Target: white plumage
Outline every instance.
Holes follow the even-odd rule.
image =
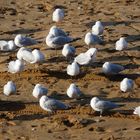
[[[76,55],[74,62],[75,61],[80,65],[87,65],[94,62],[96,60],[96,56],[97,50],[96,48],[90,48],[89,50],[84,53],[80,53],[77,57]]]
[[[91,107],[96,111],[99,111],[101,116],[104,110],[105,111],[113,109],[117,107],[118,107],[118,105],[109,101],[105,101],[98,99],[100,98],[94,97],[93,97],[90,102]]]
[[[14,42],[16,45],[16,46],[21,47],[28,46],[32,45],[37,44],[37,41],[29,37],[24,36],[20,34],[19,34],[15,37]]]
[[[117,74],[124,70],[124,67],[120,65],[116,64],[113,64],[109,62],[105,62],[102,67],[102,70],[104,74],[110,75]]]
[[[7,41],[2,41],[4,40],[0,41],[0,51],[12,51],[16,49],[16,47],[13,40]]]
[[[66,58],[70,58],[74,56],[76,51],[74,47],[68,44],[65,44],[62,50],[62,55],[66,57]]]
[[[137,107],[136,107],[133,113],[134,114],[138,115],[140,118],[140,106],[139,106]]]
[[[64,110],[70,108],[68,106],[61,102],[57,100],[50,98],[49,98],[46,96],[42,96],[39,101],[40,106],[43,110],[51,112],[58,110]]]
[[[73,63],[67,66],[67,74],[71,76],[77,76],[80,72],[80,68],[76,62],[74,61]]]
[[[3,91],[4,95],[8,96],[16,93],[16,86],[12,81],[8,81],[7,84],[4,85]]]
[[[63,20],[64,16],[64,10],[59,8],[55,9],[54,13],[53,11],[52,20],[55,22],[61,22],[59,21]]]
[[[70,84],[69,88],[67,90],[67,94],[69,98],[78,98],[82,95],[80,89],[73,83],[71,84]]]
[[[121,81],[120,86],[120,90],[124,92],[132,91],[133,90],[134,84],[133,80],[126,78],[125,78]]]
[[[102,35],[103,34],[104,28],[101,22],[99,21],[98,21],[95,23],[96,24],[92,26],[92,33],[95,35]]]
[[[33,90],[32,95],[36,98],[38,99],[44,95],[47,95],[48,91],[48,89],[40,84],[36,84]]]
[[[128,44],[124,37],[121,37],[116,43],[116,50],[121,51],[127,49],[128,45]]]
[[[24,70],[24,65],[22,61],[17,59],[18,60],[9,62],[8,68],[8,72],[12,73],[16,73],[20,72]]]

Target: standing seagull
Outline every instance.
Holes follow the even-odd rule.
[[[26,37],[20,34],[19,34],[15,37],[14,41],[16,45],[16,46],[21,47],[28,46],[32,45],[37,44],[37,41],[29,37]]]
[[[76,51],[74,47],[68,44],[65,44],[62,50],[62,55],[66,57],[68,59],[72,60],[72,59],[74,56]]]
[[[47,95],[48,91],[48,89],[40,84],[36,84],[33,90],[32,94],[35,98],[40,99],[43,95]]]
[[[70,108],[68,106],[61,102],[57,100],[50,98],[49,98],[46,96],[42,96],[39,101],[40,107],[44,110],[49,111],[47,112],[52,112],[58,110],[64,110]]]
[[[133,90],[134,84],[133,80],[126,78],[125,78],[121,81],[120,86],[120,90],[124,92],[132,91]]]
[[[124,37],[121,37],[116,43],[116,50],[121,51],[127,49],[128,45],[128,44]]]
[[[54,13],[53,11],[52,20],[55,22],[59,22],[63,20],[64,16],[64,10],[59,8],[58,8],[56,9],[55,9]]]
[[[100,35],[99,36],[103,34],[104,28],[101,22],[99,21],[98,20],[95,24],[95,25],[92,26],[92,34],[96,35]]]
[[[74,61],[72,64],[67,66],[67,74],[71,76],[76,76],[80,73],[80,69],[77,63]]]
[[[18,60],[9,62],[8,69],[9,72],[12,73],[16,73],[20,72],[24,70],[24,65],[22,61],[17,59]]]
[[[7,84],[4,85],[3,91],[4,95],[8,96],[16,93],[16,86],[12,81],[8,81]]]
[[[88,44],[89,47],[89,49],[91,45],[102,44],[103,42],[103,41],[100,37],[89,32],[85,35],[85,40],[84,40],[87,46]]]
[[[80,89],[73,83],[72,83],[67,90],[67,93],[68,97],[72,98],[76,98],[76,99],[81,97],[82,94],[81,93]]]
[[[140,106],[139,106],[137,107],[136,107],[133,113],[134,114],[138,115],[140,118]]]
[[[110,75],[117,74],[125,69],[124,68],[124,67],[120,65],[116,64],[113,64],[109,62],[105,62],[102,67],[102,70],[104,74]]]
[[[118,107],[118,105],[109,101],[105,101],[98,99],[100,98],[94,97],[93,97],[90,102],[91,107],[96,111],[99,111],[100,113],[100,117],[101,117],[103,112],[109,110],[113,109]]]

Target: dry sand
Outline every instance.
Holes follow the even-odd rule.
[[[16,51],[12,53],[4,53],[0,52],[0,113],[0,140],[55,140],[57,139],[66,140],[70,139],[75,140],[87,139],[85,140],[140,140],[140,120],[137,116],[133,115],[133,108],[140,105],[140,21],[140,4],[139,0],[58,0],[54,0],[51,2],[44,0],[21,0],[17,1],[13,0],[0,0],[0,40],[6,40],[13,39],[18,34],[26,34],[38,40],[40,43],[36,45],[28,48],[39,48],[45,54],[47,62],[39,67],[27,64],[25,71],[19,74],[11,74],[7,72],[7,65],[9,61],[16,59]],[[83,36],[90,30],[92,26],[97,20],[101,20],[105,26],[104,38],[105,42],[104,46],[97,45],[96,47],[100,49],[97,55],[97,62],[90,67],[82,67],[82,75],[72,80],[66,73],[67,61],[63,58],[60,49],[58,56],[55,58],[55,51],[47,49],[45,42],[45,38],[48,33],[49,29],[52,25],[56,25],[68,32],[73,37]],[[33,88],[36,83],[40,83],[49,88],[49,96],[53,97],[71,105],[72,109],[65,111],[59,111],[50,116],[40,108],[37,100],[32,95]],[[103,99],[113,101],[120,104],[124,104],[125,106],[105,114],[98,123],[99,114],[93,111],[89,105],[90,100],[93,96],[97,96]],[[107,77],[101,73],[101,66],[105,61],[109,61],[123,65],[127,68],[122,75]],[[77,101],[70,99],[66,96],[66,90],[72,81],[76,83],[85,95],[85,99]],[[120,81],[125,77],[132,78],[135,82],[134,92],[123,94],[119,89]],[[13,80],[17,86],[17,94],[6,98],[3,94],[3,85],[9,80]],[[65,10],[65,19],[62,23],[52,23],[51,16],[54,8],[61,7]],[[126,36],[129,43],[129,50],[118,52],[114,50],[116,40],[117,40],[122,36]],[[84,39],[71,44],[76,47],[76,54],[86,51]]]

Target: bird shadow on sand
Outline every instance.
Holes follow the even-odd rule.
[[[140,23],[137,21],[109,21],[105,22],[102,22],[103,26],[106,26],[104,27],[109,26],[113,26],[122,25],[122,24],[126,26],[130,25],[132,23]],[[92,27],[95,23],[96,21],[92,22],[90,22],[86,24],[87,27],[92,28]]]
[[[82,71],[79,75],[75,76],[69,76],[66,71],[60,70],[49,70],[43,69],[39,71],[42,73],[47,73],[47,77],[54,77],[60,79],[67,79],[68,80],[69,79],[74,80],[83,78],[86,74],[86,72]]]
[[[105,77],[111,81],[121,81],[125,78],[127,77],[128,78],[134,80],[138,78],[139,76],[140,78],[140,74],[122,74],[110,75],[106,75],[103,73],[98,73],[98,75]]]
[[[108,98],[109,101],[114,102],[120,102],[118,103],[123,102],[121,103],[130,102],[135,102],[139,103],[140,102],[140,98],[135,98],[131,97],[133,98],[129,97],[126,98],[122,97],[115,97],[113,98]]]
[[[0,111],[17,111],[21,110],[25,108],[25,104],[23,102],[17,101],[0,101]]]
[[[6,34],[32,34],[33,33],[42,31],[41,28],[37,28],[39,29],[18,29],[10,31],[4,32]]]

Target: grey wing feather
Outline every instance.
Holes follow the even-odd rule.
[[[123,70],[124,70],[124,67],[120,65],[116,64],[111,64],[111,71],[114,73],[118,73]]]
[[[52,42],[55,44],[59,45],[63,45],[72,41],[72,38],[68,37],[59,36],[54,38],[53,38]]]
[[[67,106],[66,105],[58,101],[53,99],[49,99],[49,102],[48,100],[46,106],[47,104],[47,108],[49,108],[51,110],[60,110],[58,109],[63,110],[67,108]]]
[[[103,41],[99,36],[95,35],[93,35],[94,41],[97,43],[102,44],[103,42]]]
[[[67,34],[61,29],[57,29],[58,35],[59,36],[63,36],[67,37]]]
[[[117,107],[117,105],[111,102],[107,101],[99,101],[95,104],[95,108],[96,107],[100,109],[105,110],[113,109]]]
[[[25,37],[22,41],[21,44],[24,46],[28,46],[32,45],[37,44],[37,43],[38,42],[33,39]]]

